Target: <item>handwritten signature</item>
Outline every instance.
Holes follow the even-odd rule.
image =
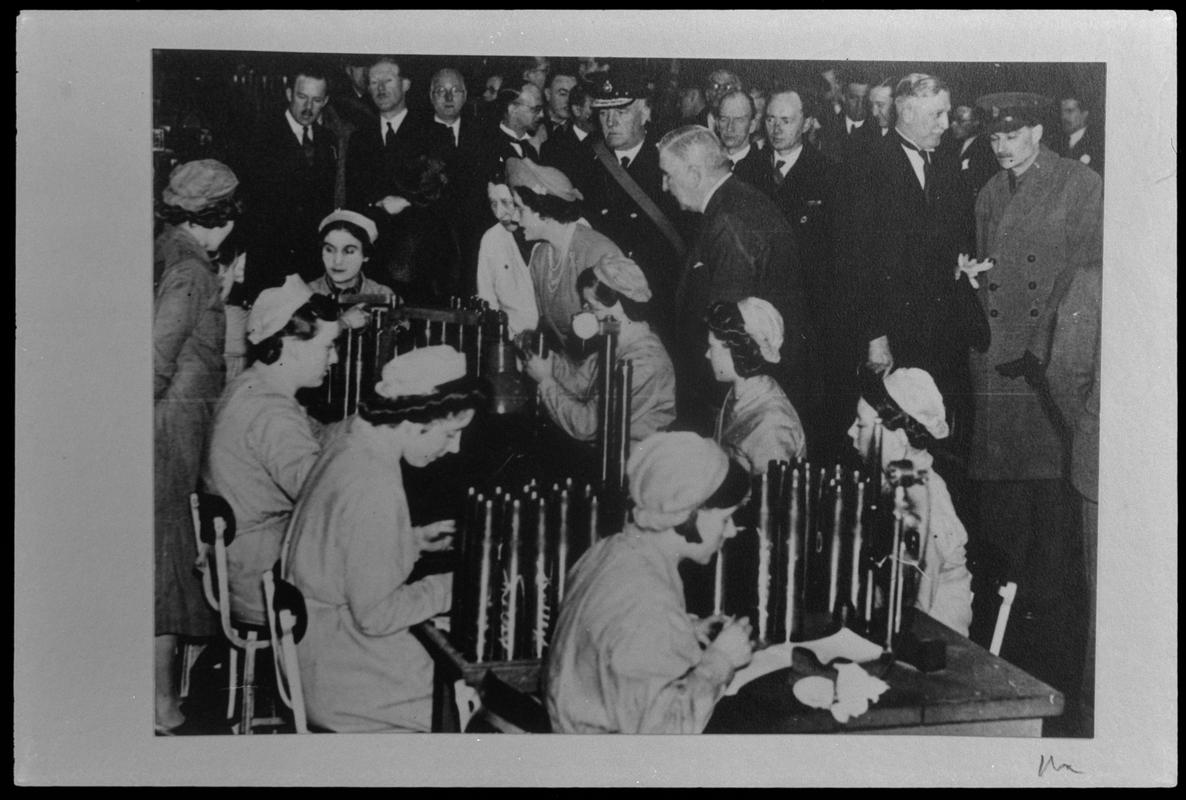
[[[1081,775],[1083,772],[1066,763],[1057,763],[1053,756],[1048,756],[1044,755],[1040,757],[1038,769],[1038,776],[1041,777],[1045,774],[1047,770],[1052,770],[1056,772],[1066,771]]]

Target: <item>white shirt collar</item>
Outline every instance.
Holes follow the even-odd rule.
[[[285,116],[289,126],[299,143],[303,143],[303,126],[292,116],[291,111],[286,109]],[[315,125],[310,125],[310,138],[314,140],[316,133],[313,129]]]
[[[499,128],[509,137],[518,142],[523,142],[530,138],[526,133],[521,136],[501,122]]]
[[[570,128],[579,141],[583,141],[589,136],[589,132],[582,130],[579,126],[574,125]]]
[[[443,120],[438,116],[434,114],[434,122],[443,125],[451,130],[455,145],[459,144],[460,128],[460,117],[456,118],[452,123]]]
[[[797,161],[803,151],[803,144],[802,141],[786,155],[774,151],[773,156],[775,162],[781,161],[785,162],[781,170],[782,175],[785,177]]]
[[[971,146],[975,139],[977,138],[978,134],[975,134],[965,139],[961,146],[960,153],[961,157],[966,153]]]
[[[635,159],[645,143],[645,140],[640,142],[635,146],[628,150],[615,150],[614,152],[619,161],[623,158],[627,158],[631,164]]]
[[[1071,134],[1069,138],[1068,146],[1072,148],[1082,139],[1086,131],[1086,127],[1083,127]]]
[[[712,197],[719,188],[733,173],[726,173],[719,179],[715,183],[707,192],[699,209],[700,213],[704,213]]]
[[[850,133],[855,129],[862,127],[866,120],[856,121],[851,119],[846,116],[845,118],[847,131]]]
[[[751,145],[748,140],[744,148],[736,153],[727,156],[735,166],[748,155],[751,149]]]
[[[380,116],[379,120],[380,126],[380,133],[381,137],[385,137],[388,123],[390,123],[394,132],[398,133],[403,121],[406,117],[408,110],[406,107],[393,116],[388,118]]]

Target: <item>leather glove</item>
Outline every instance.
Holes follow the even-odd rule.
[[[1037,387],[1045,384],[1045,366],[1027,349],[1020,358],[997,365],[995,370],[1004,377],[1011,378],[1023,377],[1030,386]]]

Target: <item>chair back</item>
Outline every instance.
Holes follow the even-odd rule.
[[[236,533],[234,512],[227,501],[221,496],[205,492],[193,492],[190,498],[192,515],[199,557],[197,566],[201,570],[204,590],[207,601],[218,614],[222,631],[228,640],[237,648],[259,647],[259,642],[250,642],[239,633],[232,622],[230,610],[227,548],[234,540]]]
[[[303,596],[299,590],[281,577],[279,560],[272,569],[261,574],[267,606],[268,627],[271,639],[277,687],[282,700],[293,711],[294,725],[297,733],[309,733],[296,645],[302,639],[307,627],[307,612]]]
[[[989,649],[990,653],[999,656],[1005,630],[1008,620],[1012,603],[1016,595],[1017,586],[1015,582],[1009,581],[997,591],[1002,599],[999,609]]]

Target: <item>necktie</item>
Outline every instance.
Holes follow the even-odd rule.
[[[315,150],[309,127],[310,126],[303,126],[302,146],[305,158],[308,164],[312,166],[315,156]]]
[[[1015,194],[1017,187],[1017,175],[1010,169],[1007,170],[1007,175],[1010,193]]]
[[[774,165],[775,169],[774,178],[777,184],[781,184],[785,178],[783,171],[783,168],[786,164],[785,160],[776,160]]]
[[[623,157],[620,159],[623,169],[628,168],[630,161],[629,157]]]
[[[920,151],[923,161],[923,184],[924,194],[928,203],[933,199],[932,194],[932,188],[930,179],[931,163],[931,153],[928,151]]]
[[[931,155],[930,151],[922,150],[899,134],[899,140],[903,146],[918,153],[922,157],[923,165],[923,187],[924,195],[929,203],[932,198],[930,177]]]
[[[387,128],[384,139],[385,146],[390,148],[395,144],[395,131],[393,130],[391,122],[386,122],[386,128]]]

